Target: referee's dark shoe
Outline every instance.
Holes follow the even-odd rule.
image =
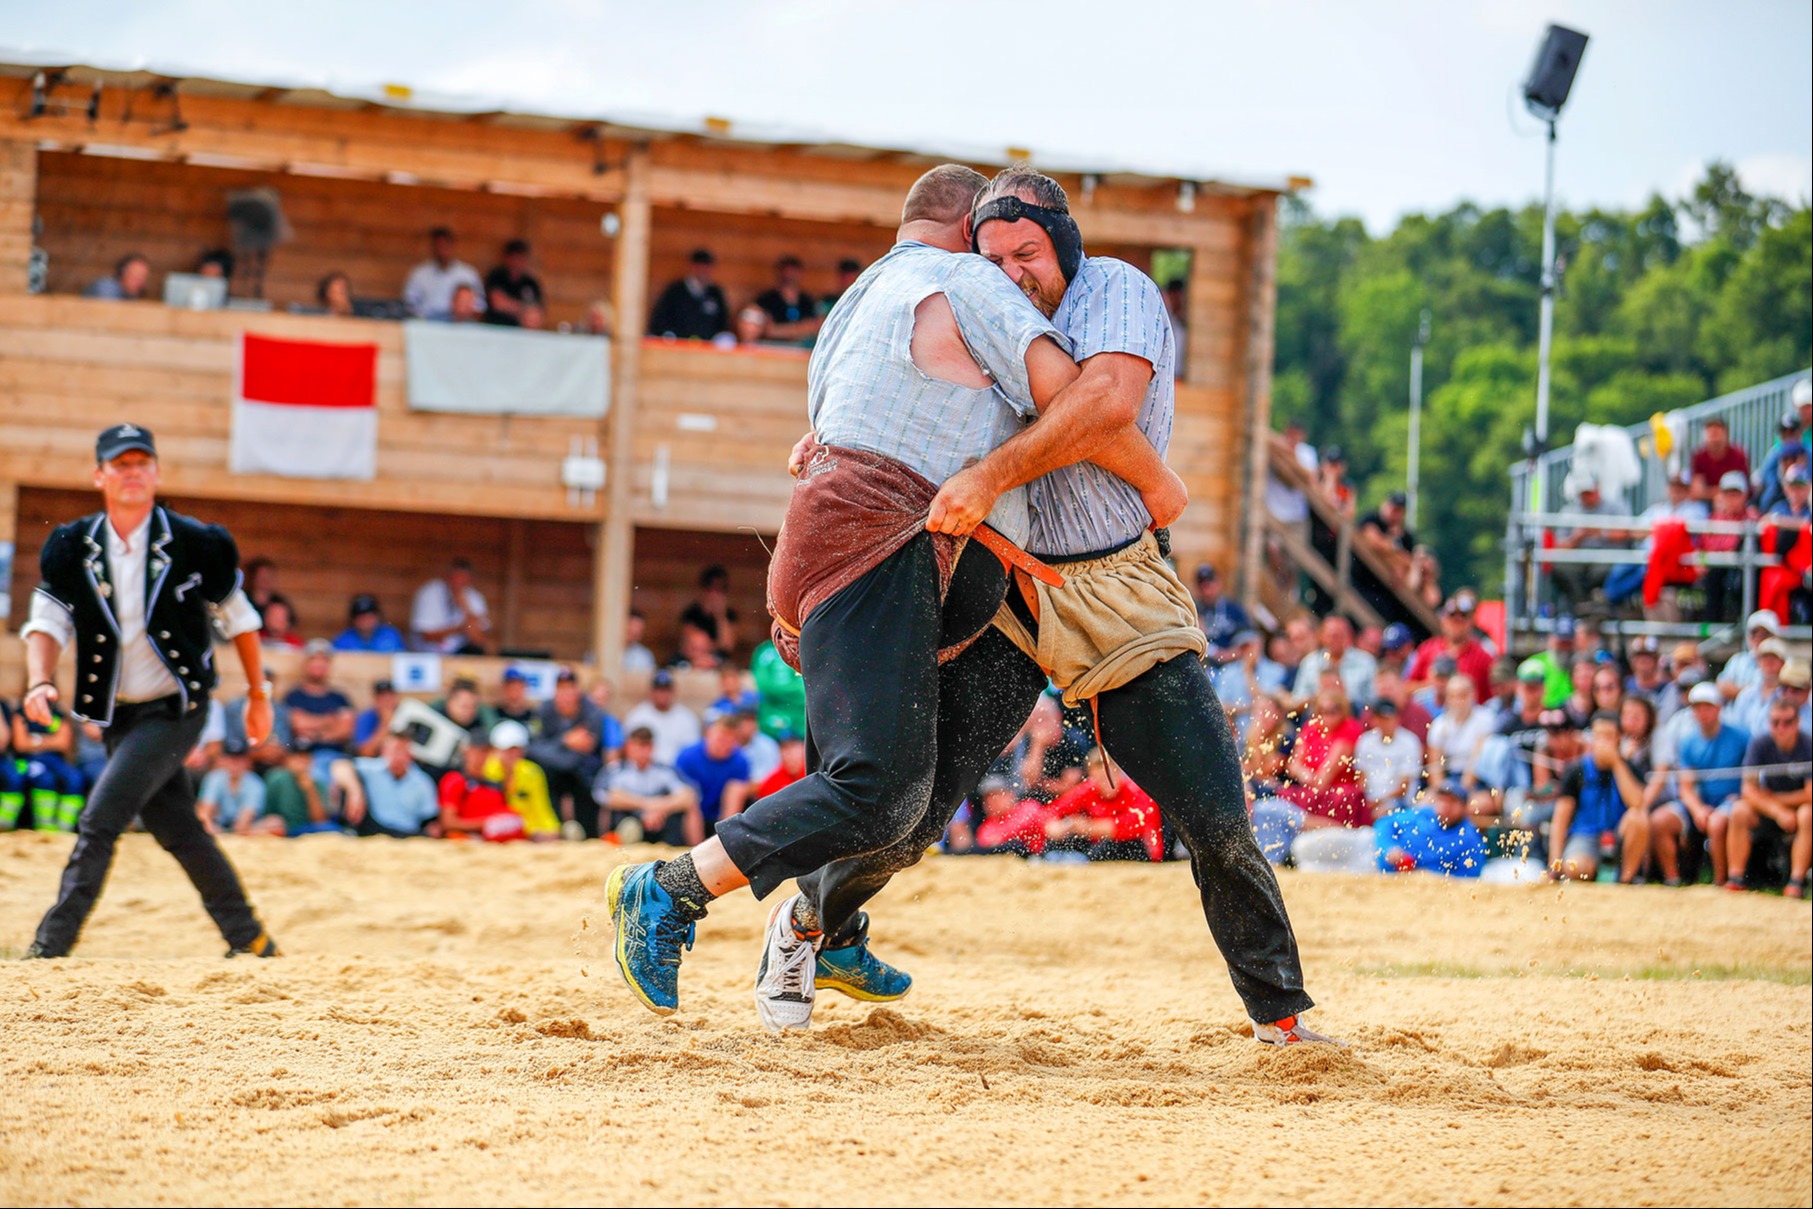
[[[268,934],[261,931],[255,939],[247,944],[230,948],[225,956],[229,958],[244,956],[264,958],[273,958],[279,955],[278,947]]]
[[[28,945],[21,955],[21,960],[32,959],[50,959],[52,955],[46,953],[41,944],[35,940]]]

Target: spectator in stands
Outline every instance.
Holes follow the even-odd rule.
[[[1465,790],[1453,780],[1440,784],[1431,795],[1431,804],[1414,806],[1380,819],[1373,827],[1378,867],[1383,872],[1406,872],[1417,870],[1453,877],[1472,878],[1481,875],[1488,856],[1486,841],[1467,815]]]
[[[1471,589],[1457,591],[1443,606],[1440,615],[1440,633],[1420,644],[1406,677],[1414,691],[1433,681],[1435,661],[1444,656],[1452,659],[1457,670],[1473,682],[1476,702],[1488,700],[1492,696],[1490,678],[1493,658],[1478,640],[1473,628],[1478,601]],[[1571,643],[1571,625],[1568,634]]]
[[[1370,726],[1355,742],[1354,759],[1373,818],[1380,818],[1407,805],[1413,795],[1422,770],[1424,748],[1417,737],[1402,728],[1397,707],[1393,702],[1382,698],[1373,703],[1370,713]]]
[[[403,302],[409,314],[418,318],[445,320],[455,318],[456,292],[463,287],[470,292],[469,308],[474,315],[484,311],[483,284],[477,269],[457,258],[457,237],[451,229],[440,225],[429,232],[431,256],[411,270],[403,291]]]
[[[1356,647],[1377,659],[1383,654],[1384,644],[1384,628],[1377,625],[1367,624],[1358,628],[1355,643]]]
[[[1654,766],[1652,747],[1656,724],[1656,717],[1653,704],[1642,696],[1628,695],[1624,700],[1619,712],[1620,735],[1619,742],[1620,754],[1640,781],[1648,786]],[[1645,813],[1653,802],[1645,802]]]
[[[1311,615],[1297,614],[1286,623],[1285,633],[1290,641],[1292,653],[1287,663],[1280,661],[1287,668],[1293,684],[1297,671],[1304,659],[1319,648],[1318,623]]]
[[[1782,497],[1769,513],[1767,519],[1781,527],[1797,529],[1805,528],[1813,514],[1813,479],[1806,464],[1798,462],[1784,468],[1782,472]]]
[[[1352,518],[1355,500],[1352,488],[1346,480],[1347,464],[1343,448],[1337,444],[1330,444],[1321,451],[1318,473],[1318,486],[1341,516]]]
[[[1355,540],[1385,562],[1396,582],[1407,583],[1412,573],[1412,557],[1417,545],[1414,534],[1407,528],[1407,495],[1402,492],[1392,492],[1386,496],[1377,509],[1359,520],[1355,533]]]
[[[1266,505],[1271,516],[1286,526],[1295,530],[1305,542],[1309,539],[1309,505],[1306,497],[1298,487],[1281,479],[1274,474],[1268,477],[1266,492]],[[1315,449],[1304,440],[1305,433],[1300,420],[1286,420],[1282,434],[1278,439],[1280,448],[1313,482],[1318,472],[1318,463]]]
[[[1195,603],[1198,620],[1208,640],[1210,660],[1220,662],[1231,655],[1231,648],[1236,634],[1251,629],[1251,620],[1242,606],[1225,595],[1217,568],[1211,563],[1204,562],[1198,565],[1195,576]]]
[[[1600,661],[1594,668],[1590,687],[1593,712],[1608,712],[1616,716],[1622,704],[1624,693],[1621,673],[1615,664]]]
[[[779,764],[756,786],[754,797],[758,798],[768,796],[803,778],[806,774],[806,759],[804,739],[797,734],[788,732],[783,734],[776,740],[780,755]]]
[[[8,710],[12,756],[1,755],[13,768],[21,805],[28,800],[31,806],[33,828],[42,831],[74,831],[83,806],[86,783],[73,762],[77,744],[77,727],[71,714],[53,707],[51,723],[43,725],[27,717],[23,710]],[[0,830],[10,826],[0,814]]]
[[[1778,421],[1778,439],[1766,456],[1757,476],[1757,496],[1759,512],[1766,514],[1779,504],[1783,497],[1783,471],[1791,465],[1805,466],[1807,461],[1807,447],[1802,443],[1800,417],[1796,411],[1790,409]]]
[[[611,833],[631,843],[644,839],[674,846],[693,846],[703,841],[705,834],[697,793],[671,766],[655,760],[656,733],[646,727],[635,727],[624,739],[622,758],[602,771],[593,785],[593,796]]]
[[[109,300],[139,300],[144,297],[151,271],[148,259],[143,255],[135,252],[122,257],[116,264],[112,273],[93,282],[82,292],[84,297]]]
[[[1669,683],[1662,673],[1658,640],[1652,635],[1640,635],[1633,639],[1628,649],[1631,671],[1623,685],[1626,694],[1642,697],[1655,704]]]
[[[1306,656],[1297,669],[1292,695],[1297,703],[1308,703],[1319,692],[1320,678],[1324,670],[1337,672],[1350,702],[1357,708],[1363,708],[1373,700],[1377,660],[1352,644],[1353,632],[1351,624],[1342,616],[1332,614],[1323,619],[1320,629],[1321,646]]]
[[[1022,805],[1011,782],[1001,777],[991,776],[984,779],[956,815],[946,833],[943,850],[951,854],[984,854],[1000,851],[1017,851],[1011,847],[994,848],[988,841],[998,841],[1003,832],[1011,835]],[[1041,804],[1031,803],[1028,808],[1037,811]],[[1022,847],[1017,850],[1023,856],[1026,850]]]
[[[991,769],[992,773],[1005,776],[1015,786],[1017,798],[1049,803],[1082,779],[1085,754],[1063,727],[1062,714],[1057,697],[1046,694],[1041,696],[1018,737]]]
[[[625,642],[622,669],[625,673],[638,675],[651,674],[655,671],[657,663],[652,652],[643,642],[647,619],[639,610],[631,609],[626,619],[624,635]]]
[[[411,614],[412,639],[417,649],[448,654],[485,654],[488,645],[490,625],[485,599],[474,586],[471,563],[463,558],[454,558],[444,576],[427,582],[414,595]]]
[[[301,648],[305,643],[297,629],[294,608],[287,597],[274,594],[266,600],[261,612],[263,623],[260,632],[261,641],[267,645],[288,648]]]
[[[1733,805],[1727,833],[1727,888],[1742,889],[1746,884],[1754,839],[1773,847],[1787,842],[1790,849],[1789,874],[1785,896],[1798,899],[1806,896],[1809,865],[1813,856],[1813,740],[1801,726],[1798,708],[1779,699],[1768,709],[1766,728],[1753,736],[1746,752],[1739,800]]]
[[[733,713],[744,710],[754,711],[759,708],[759,697],[756,691],[747,685],[743,670],[733,663],[726,662],[719,669],[719,696],[709,708],[720,712]]]
[[[1683,856],[1696,852],[1703,841],[1711,854],[1715,885],[1727,880],[1727,835],[1730,812],[1742,789],[1741,770],[1751,736],[1721,721],[1723,699],[1717,687],[1702,683],[1689,692],[1689,708],[1695,726],[1679,744],[1675,779],[1678,797],[1657,807],[1650,817],[1651,851],[1667,885],[1680,885]]]
[[[1282,682],[1287,688],[1294,683],[1296,667],[1301,663],[1301,655],[1288,632],[1281,632],[1271,636],[1265,643],[1265,657],[1280,668],[1282,673]]]
[[[663,289],[650,313],[647,334],[651,336],[709,341],[728,331],[730,314],[722,289],[714,283],[716,257],[709,249],[699,248],[690,255],[688,273]]]
[[[510,720],[522,724],[529,730],[532,740],[540,735],[539,705],[529,695],[529,678],[520,668],[512,666],[505,669],[500,678],[499,698],[492,706],[492,711],[498,720]]]
[[[1501,723],[1517,711],[1517,679],[1518,661],[1508,658],[1494,659],[1490,675],[1491,697],[1480,706],[1492,715],[1495,723]]]
[[[1426,743],[1428,731],[1433,721],[1432,715],[1412,694],[1401,673],[1389,665],[1380,666],[1374,685],[1375,703],[1388,700],[1396,707],[1400,728],[1416,737],[1420,746]]]
[[[613,304],[608,299],[596,299],[587,306],[584,318],[575,330],[581,334],[594,336],[613,337],[616,317]]]
[[[1586,754],[1563,771],[1550,831],[1550,873],[1557,878],[1592,881],[1602,860],[1619,859],[1619,882],[1630,883],[1637,878],[1648,855],[1648,820],[1643,807],[1645,786],[1624,759],[1620,750],[1620,723],[1616,714],[1600,710],[1590,721],[1590,742]]]
[[[714,834],[717,822],[741,812],[748,801],[750,789],[750,767],[740,748],[734,717],[715,713],[708,722],[702,738],[679,753],[674,765],[676,771],[696,791],[706,834]]]
[[[277,592],[278,571],[274,562],[267,557],[257,556],[248,560],[242,569],[243,589],[248,598],[261,614],[268,603]]]
[[[449,311],[442,319],[455,324],[463,324],[481,322],[483,317],[483,310],[480,304],[480,294],[473,288],[463,283],[454,288]]]
[[[1557,562],[1553,572],[1556,589],[1576,608],[1590,597],[1593,591],[1605,585],[1610,565],[1602,563],[1565,563]],[[1626,548],[1632,543],[1629,532],[1595,524],[1586,524],[1558,531],[1555,541],[1556,548],[1563,550],[1592,550]],[[1588,481],[1580,484],[1576,500],[1565,510],[1590,517],[1615,517],[1626,513],[1622,504],[1606,500],[1596,482]]]
[[[1251,801],[1278,796],[1283,790],[1290,755],[1294,746],[1295,735],[1280,704],[1268,698],[1261,698],[1255,703],[1242,748],[1242,768]]]
[[[1766,734],[1768,730],[1768,711],[1779,690],[1781,674],[1790,655],[1789,648],[1778,638],[1770,638],[1758,646],[1752,655],[1758,672],[1756,679],[1744,686],[1725,708],[1723,720],[1753,737]]]
[[[839,260],[837,267],[837,283],[835,291],[819,298],[817,305],[817,313],[820,318],[827,317],[842,295],[852,287],[863,270],[861,262],[853,258],[847,257]]]
[[[682,750],[700,741],[702,733],[698,717],[687,707],[677,702],[675,681],[672,673],[662,669],[651,676],[648,699],[632,708],[623,720],[624,729],[648,728],[654,736],[654,758],[657,762],[673,766]]]
[[[750,783],[752,787],[761,785],[780,764],[780,744],[759,729],[757,712],[752,706],[745,707],[731,711],[736,730],[739,746],[750,768]]]
[[[1536,757],[1542,749],[1545,732],[1544,714],[1548,711],[1545,703],[1546,679],[1543,665],[1533,656],[1518,665],[1515,707],[1509,714],[1500,718],[1497,727],[1497,734],[1509,741],[1512,757],[1521,766],[1517,776],[1524,779],[1536,763]]]
[[[355,755],[376,757],[381,747],[383,735],[388,732],[401,698],[390,679],[381,678],[373,683],[370,706],[359,712],[355,719],[352,741]]]
[[[1563,614],[1555,619],[1546,639],[1545,650],[1532,657],[1540,662],[1545,674],[1545,705],[1550,708],[1559,708],[1573,690],[1571,669],[1575,652],[1576,624],[1571,616]]]
[[[679,621],[683,637],[681,649],[684,656],[686,649],[684,633],[689,628],[702,632],[709,640],[720,659],[727,657],[736,649],[738,613],[730,604],[728,571],[723,566],[714,564],[706,567],[700,572],[698,593],[680,614]]]
[[[1477,707],[1474,683],[1467,675],[1456,673],[1444,685],[1444,710],[1431,725],[1426,745],[1427,778],[1431,785],[1439,785],[1451,777],[1459,778],[1472,799],[1474,813],[1493,813],[1495,806],[1482,791],[1476,763],[1481,746],[1497,727],[1493,715]]]
[[[1276,699],[1284,695],[1286,688],[1283,669],[1273,661],[1260,655],[1260,636],[1256,630],[1246,629],[1234,635],[1228,649],[1229,659],[1211,673],[1213,686],[1240,739],[1246,735],[1255,705],[1262,698]]]
[[[281,831],[273,825],[273,833],[291,836],[339,830],[339,826],[327,792],[315,774],[312,753],[305,748],[284,748],[282,761],[264,773],[265,794],[264,817],[281,825]]]
[[[492,754],[483,769],[484,779],[501,786],[510,809],[522,819],[525,831],[531,840],[551,840],[559,837],[561,828],[545,771],[526,753],[530,741],[527,728],[512,721],[499,721],[490,730]],[[582,793],[582,800],[589,796],[589,786]]]
[[[528,241],[518,238],[510,240],[503,245],[500,263],[489,271],[483,282],[484,294],[483,320],[491,324],[511,326],[541,326],[539,322],[525,324],[525,316],[530,312],[545,312],[545,296],[540,280],[530,271],[531,249]]]
[[[452,682],[444,698],[431,704],[431,708],[453,722],[463,730],[469,731],[475,727],[482,726],[488,730],[496,725],[499,720],[495,713],[482,700],[477,682],[463,675]]]
[[[1703,444],[1691,455],[1690,464],[1693,492],[1696,498],[1710,501],[1728,474],[1736,473],[1742,476],[1747,484],[1750,468],[1748,456],[1743,449],[1730,441],[1728,423],[1721,417],[1715,416],[1704,421]]]
[[[382,653],[395,653],[407,650],[407,646],[400,632],[384,620],[380,603],[374,595],[362,593],[352,597],[349,607],[347,628],[333,639],[332,646],[337,651],[360,651]]]
[[[1400,622],[1394,622],[1384,628],[1380,635],[1378,658],[1381,671],[1389,667],[1401,673],[1406,672],[1416,653],[1417,644],[1413,633],[1408,626]]]
[[[334,762],[335,780],[346,794],[344,818],[362,836],[387,836],[399,838],[440,834],[438,793],[434,782],[412,761],[408,737],[389,733],[382,743],[381,756]],[[343,771],[349,768],[357,775],[347,781]]]
[[[1654,547],[1653,531],[1657,522],[1664,520],[1705,520],[1709,514],[1708,504],[1693,497],[1691,470],[1670,471],[1666,479],[1667,499],[1651,505],[1639,515],[1647,522],[1639,548],[1648,556]],[[1605,583],[1606,600],[1612,605],[1622,605],[1639,599],[1649,567],[1646,562],[1615,565],[1609,569]],[[1664,598],[1652,612],[1646,606],[1646,615],[1653,620],[1678,620],[1678,609],[1673,602],[1674,586],[1664,585]]]
[[[354,313],[354,302],[350,278],[346,273],[336,270],[325,275],[318,281],[316,289],[317,303],[322,312],[328,316],[351,317]]]
[[[1655,698],[1658,726],[1665,724],[1686,705],[1686,694],[1693,685],[1681,683],[1683,678],[1689,671],[1696,672],[1699,681],[1707,679],[1707,666],[1695,643],[1686,640],[1672,647],[1668,668],[1668,678],[1658,691]]]
[[[296,741],[309,743],[316,750],[318,763],[348,754],[355,732],[355,716],[350,699],[329,684],[332,667],[332,646],[324,640],[315,638],[305,646],[300,683],[283,697],[283,701],[289,712],[291,730]]]
[[[1778,694],[1779,699],[1787,701],[1799,711],[1803,728],[1813,733],[1813,694],[1809,691],[1813,686],[1813,668],[1806,659],[1793,658],[1783,667]]]
[[[1156,803],[1096,746],[1086,756],[1087,778],[1054,800],[1044,811],[1041,840],[1045,851],[1067,851],[1085,854],[1089,861],[1124,860],[1162,862],[1165,849],[1160,811]]]
[[[261,834],[283,834],[283,821],[276,817],[265,817],[266,785],[253,770],[249,748],[243,740],[234,738],[222,742],[216,767],[203,778],[198,797],[197,814],[210,833]]]
[[[1575,656],[1570,672],[1571,677],[1570,694],[1560,707],[1567,713],[1570,722],[1576,729],[1585,730],[1590,719],[1596,708],[1592,693],[1593,679],[1600,665],[1585,651]]]
[[[1731,621],[1741,607],[1743,568],[1731,566],[1707,566],[1702,573],[1701,585],[1705,600],[1704,620],[1711,622]],[[1756,513],[1749,505],[1749,482],[1743,472],[1733,470],[1719,480],[1714,494],[1711,521],[1737,523],[1756,520]],[[1701,550],[1710,553],[1734,553],[1743,549],[1744,539],[1741,531],[1704,534],[1697,543]]]
[[[1300,729],[1287,766],[1289,781],[1281,796],[1306,816],[1298,821],[1298,829],[1331,826],[1369,826],[1372,820],[1370,805],[1361,786],[1354,759],[1356,744],[1363,733],[1338,674],[1330,670],[1321,675],[1310,718]]]
[[[233,275],[236,264],[236,259],[231,251],[223,248],[216,248],[204,252],[199,259],[194,271],[198,276],[219,278],[229,280]]]
[[[1758,679],[1760,675],[1756,654],[1766,641],[1781,638],[1781,625],[1775,614],[1768,610],[1756,610],[1746,621],[1746,648],[1732,655],[1719,674],[1717,684],[1726,701],[1735,700],[1741,690]]]
[[[538,712],[539,736],[530,743],[529,755],[546,773],[547,788],[556,813],[579,821],[588,838],[597,838],[601,830],[597,813],[587,808],[592,798],[592,787],[603,765],[615,757],[623,742],[622,729],[617,720],[602,711],[583,694],[576,671],[564,666],[558,671],[553,693]]]
[[[458,835],[477,836],[500,841],[524,834],[521,818],[508,805],[501,785],[488,779],[484,771],[494,755],[489,734],[481,727],[476,727],[469,734],[462,755],[462,767],[446,771],[437,786],[443,836],[451,837]]]
[[[775,283],[756,297],[755,303],[766,315],[764,338],[770,341],[792,343],[809,343],[816,335],[822,322],[814,297],[801,287],[803,264],[797,256],[789,254],[782,256],[775,264]]]

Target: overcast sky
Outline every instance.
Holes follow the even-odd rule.
[[[355,88],[395,82],[560,114],[660,113],[808,127],[880,145],[1028,147],[1036,159],[1119,164],[1241,181],[1309,175],[1319,211],[1361,214],[1376,232],[1407,211],[1437,211],[1461,199],[1513,205],[1540,195],[1540,129],[1515,98],[1547,21],[1567,23],[1592,35],[1563,123],[1557,188],[1566,205],[1635,206],[1656,190],[1677,196],[1712,157],[1733,161],[1751,188],[1803,200],[1813,193],[1813,6],[1805,0],[1202,0],[1023,0],[1013,5],[982,0],[643,0],[320,0],[280,6],[243,0],[0,0],[0,47],[110,66],[144,64],[233,79],[315,81]]]

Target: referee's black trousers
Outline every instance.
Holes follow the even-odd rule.
[[[183,714],[179,698],[172,696],[148,702],[116,705],[113,723],[104,732],[109,759],[79,819],[76,842],[63,875],[57,901],[40,923],[35,940],[46,957],[64,956],[72,949],[104,886],[120,836],[137,816],[159,844],[176,859],[201,895],[204,907],[232,948],[251,944],[261,933],[238,876],[196,814],[196,802],[183,761],[199,740],[206,718],[205,708]]]
[[[1299,953],[1274,872],[1257,845],[1248,818],[1238,752],[1223,709],[1199,661],[1180,654],[1097,699],[1102,742],[1120,767],[1153,798],[1186,847],[1208,925],[1250,1016],[1268,1024],[1313,1006],[1304,989]],[[817,901],[826,936],[832,944],[849,931],[862,904],[940,839],[952,816],[1025,721],[1047,682],[1035,664],[993,628],[942,671],[936,773],[931,807],[918,827],[887,849],[840,862],[801,880],[801,887]]]

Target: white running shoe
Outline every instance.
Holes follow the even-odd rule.
[[[796,894],[776,905],[771,913],[765,933],[763,952],[754,991],[754,998],[762,1024],[770,1031],[801,1030],[809,1028],[816,995],[816,946],[819,936],[801,937],[793,925],[793,908],[800,895]]]
[[[1264,1024],[1256,1020],[1252,1021],[1254,1041],[1280,1047],[1294,1044],[1311,1043],[1328,1044],[1344,1048],[1348,1046],[1346,1042],[1314,1032],[1302,1024],[1299,1016],[1291,1016],[1272,1024]]]

